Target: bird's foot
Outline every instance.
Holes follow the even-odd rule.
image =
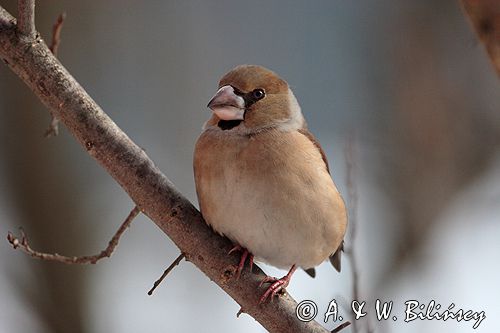
[[[244,268],[247,257],[249,262],[250,272],[252,272],[254,256],[247,249],[242,247],[238,245],[236,245],[227,253],[230,254],[235,251],[240,251],[242,252],[240,261],[236,271],[236,279],[239,279]]]
[[[271,283],[271,284],[266,291],[259,300],[259,304],[264,303],[270,296],[271,302],[274,297],[280,292],[285,290],[289,283],[292,275],[296,269],[296,265],[293,265],[289,272],[283,277],[279,279],[272,277],[266,276],[261,282],[258,286],[262,286],[265,283]]]

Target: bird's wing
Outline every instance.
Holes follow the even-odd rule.
[[[298,131],[310,140],[319,151],[324,162],[327,170],[329,173],[329,165],[327,160],[326,155],[321,146],[319,142],[314,136],[307,128],[308,127],[304,127],[298,130]]]
[[[321,146],[319,142],[309,130],[305,127],[299,130],[299,132],[308,138],[314,145],[319,151],[325,164],[327,170],[329,173],[329,165],[327,160],[326,155]],[[329,259],[334,268],[339,272],[341,271],[341,253],[344,249],[344,241],[342,241],[336,252],[331,255]],[[312,277],[315,277],[315,272],[313,268],[305,271]]]

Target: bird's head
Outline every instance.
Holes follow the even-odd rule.
[[[232,129],[243,124],[246,131],[257,131],[268,128],[276,128],[284,130],[292,130],[302,128],[305,122],[298,103],[287,83],[272,71],[258,65],[239,65],[223,76],[219,83],[219,89],[207,105],[214,113],[212,123],[223,129]]]

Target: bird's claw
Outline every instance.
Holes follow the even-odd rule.
[[[273,283],[279,280],[278,278],[274,277],[267,276],[260,282],[259,286],[260,288],[263,284],[268,283]]]
[[[260,283],[259,287],[266,283],[271,283],[271,284],[266,291],[259,300],[259,305],[266,301],[266,299],[270,297],[272,301],[275,296],[280,292],[285,290],[289,283],[292,275],[296,269],[296,265],[293,265],[287,274],[283,277],[279,279],[272,277],[266,276]]]
[[[240,251],[242,252],[240,261],[238,266],[236,270],[236,279],[239,279],[244,268],[247,257],[248,258],[250,270],[252,273],[254,256],[245,248],[243,248],[239,245],[236,245],[227,253],[230,254],[235,251]]]
[[[279,279],[272,277],[267,276],[263,279],[259,285],[260,286],[261,286],[265,283],[271,283],[271,284],[266,291],[262,296],[259,301],[259,305],[263,303],[270,297],[271,302],[275,296],[280,292],[285,290],[285,289],[288,285],[290,280],[288,276],[282,277],[284,278]]]

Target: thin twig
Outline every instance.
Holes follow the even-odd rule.
[[[48,138],[53,136],[57,136],[59,132],[59,126],[58,128],[59,120],[53,115],[51,115],[51,121],[49,126],[45,132],[44,135],[44,137]]]
[[[18,0],[18,14],[17,25],[18,29],[22,34],[27,36],[34,37],[35,33],[35,0]]]
[[[175,267],[179,264],[181,260],[185,258],[185,256],[182,252],[172,263],[163,273],[159,279],[155,281],[153,287],[148,291],[148,295],[152,295],[154,291],[165,278],[173,269]]]
[[[61,32],[65,18],[66,18],[66,13],[62,12],[58,17],[56,21],[53,26],[52,37],[52,41],[50,47],[52,54],[57,57],[60,43],[61,39]],[[57,136],[59,132],[59,126],[58,128],[59,121],[57,117],[51,113],[51,121],[49,126],[44,135],[47,138],[53,136]]]
[[[60,44],[61,38],[61,32],[63,25],[64,21],[66,18],[66,14],[67,13],[63,12],[58,17],[56,21],[53,26],[52,37],[52,41],[50,46],[50,50],[56,58],[58,55],[58,49]]]
[[[348,321],[340,325],[331,331],[331,333],[335,333],[339,332],[343,329],[351,325],[351,322]]]
[[[350,258],[351,264],[352,288],[352,295],[354,300],[359,300],[359,273],[354,248],[357,230],[357,214],[358,198],[357,191],[354,179],[355,172],[354,158],[354,135],[351,135],[345,148],[344,152],[346,160],[346,183],[349,201],[349,217],[350,237],[349,246],[345,251],[346,255]],[[354,321],[352,327],[353,332],[358,332],[358,326],[356,321]]]
[[[57,254],[46,253],[33,250],[30,246],[26,235],[22,229],[20,230],[21,234],[21,239],[16,238],[10,231],[7,236],[8,241],[12,245],[14,249],[20,249],[27,254],[35,258],[43,260],[60,262],[68,264],[94,264],[101,259],[105,257],[110,257],[117,245],[121,236],[130,225],[133,220],[140,212],[139,208],[136,206],[130,213],[109,242],[107,247],[98,254],[90,256],[70,257]]]
[[[236,316],[238,319],[241,314],[245,313],[245,310],[244,312],[243,307],[240,307],[240,308],[237,313]]]

